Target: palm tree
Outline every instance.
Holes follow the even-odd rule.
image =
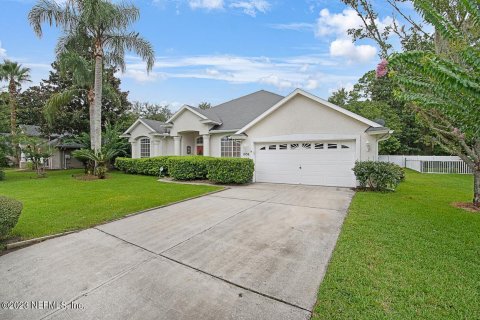
[[[17,98],[18,88],[25,82],[30,81],[30,69],[28,68],[22,67],[22,65],[12,61],[8,60],[4,60],[4,64],[0,64],[0,80],[8,82],[9,102],[11,113],[11,120],[10,124],[11,128],[11,133],[14,137],[15,133],[16,135],[17,127],[16,121],[17,117]]]
[[[59,108],[70,103],[75,99],[85,93],[89,107],[90,123],[90,133],[94,132],[93,116],[94,104],[94,64],[93,59],[89,60],[72,50],[60,53],[57,59],[61,78],[70,78],[71,85],[64,90],[53,94],[46,103],[44,110],[46,119],[50,124],[54,121]],[[121,104],[120,97],[109,82],[105,81],[102,86],[102,94],[115,103]],[[93,135],[89,134],[90,140],[88,145],[93,145]]]
[[[101,152],[101,109],[104,62],[120,67],[125,72],[125,51],[132,51],[138,54],[146,63],[147,71],[151,71],[155,60],[153,46],[136,32],[129,31],[129,26],[139,19],[139,10],[133,5],[113,3],[107,0],[68,0],[65,4],[61,5],[54,0],[38,0],[37,4],[32,8],[29,14],[29,21],[38,37],[42,37],[42,23],[54,24],[61,27],[64,32],[57,45],[57,52],[60,53],[69,48],[75,47],[78,43],[88,43],[93,58],[95,62],[94,73],[94,92],[91,125],[92,149],[96,152]]]
[[[11,116],[10,125],[11,129],[12,141],[16,142],[17,124],[17,96],[18,90],[22,83],[30,81],[30,69],[22,66],[22,65],[12,61],[8,60],[4,60],[4,64],[0,64],[0,81],[4,81],[8,82],[8,87],[9,97],[8,99],[10,108]],[[18,145],[14,150],[15,165],[19,165],[20,161],[20,151]]]

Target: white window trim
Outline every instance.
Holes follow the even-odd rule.
[[[141,137],[139,140],[139,154],[140,158],[150,158],[151,156],[151,150],[152,142],[150,138],[148,137]],[[141,142],[144,140],[148,140],[148,156],[144,156],[143,154],[143,150],[142,148],[144,144]]]
[[[241,144],[242,142],[238,140],[229,138],[228,136],[225,136],[221,138],[220,149],[220,156],[222,157],[226,157],[241,158],[241,153],[242,155],[241,148]],[[234,143],[238,143],[238,156],[234,155]],[[224,146],[224,142],[226,141],[230,141],[232,145],[228,146]],[[228,154],[223,154],[223,149],[225,148],[230,148],[230,150],[225,152]]]

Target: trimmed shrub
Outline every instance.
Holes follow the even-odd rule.
[[[208,173],[207,176],[209,180],[216,183],[231,184],[243,184],[251,182],[253,177],[254,169],[254,164],[252,159],[242,158],[213,158],[207,162],[207,169]]]
[[[126,158],[116,158],[115,163],[115,167],[120,170],[126,173],[147,175],[156,176],[160,176],[160,168],[163,167],[164,171],[162,172],[163,176],[168,174],[168,166],[167,162],[169,158],[168,156],[159,156],[161,157],[145,158],[138,159]]]
[[[365,162],[356,162],[355,166],[353,170],[362,188],[367,188],[376,191],[394,191],[401,181],[405,180],[405,174],[403,168],[395,164],[387,162],[363,161]]]
[[[211,157],[199,156],[177,156],[173,157],[169,157],[167,163],[169,174],[171,177],[177,180],[186,180],[207,179],[207,163],[213,159],[215,159]]]
[[[8,198],[0,195],[0,238],[4,238],[17,223],[23,207],[22,203],[14,199]]]

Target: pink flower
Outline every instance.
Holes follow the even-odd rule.
[[[388,71],[388,62],[386,59],[382,59],[382,60],[377,66],[376,72],[376,76],[377,78],[381,78],[387,75]]]

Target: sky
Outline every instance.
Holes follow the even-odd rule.
[[[195,106],[204,101],[215,105],[263,89],[286,96],[296,88],[301,88],[325,99],[335,90],[342,87],[351,88],[364,73],[375,68],[379,61],[378,50],[373,42],[366,39],[353,44],[346,30],[360,24],[359,18],[340,1],[332,0],[131,0],[140,10],[141,18],[132,28],[152,43],[156,54],[156,63],[152,72],[147,73],[145,64],[132,53],[127,53],[127,72],[118,74],[122,81],[121,89],[129,91],[129,100],[170,105],[174,111],[184,104]],[[17,61],[30,68],[32,81],[29,85],[36,85],[48,76],[50,65],[55,59],[55,44],[62,31],[44,24],[44,37],[37,38],[27,20],[27,14],[37,0],[0,0],[0,59],[9,59]],[[382,0],[373,0],[374,6],[380,10],[379,24],[384,27],[392,22],[392,13],[387,11]]]

